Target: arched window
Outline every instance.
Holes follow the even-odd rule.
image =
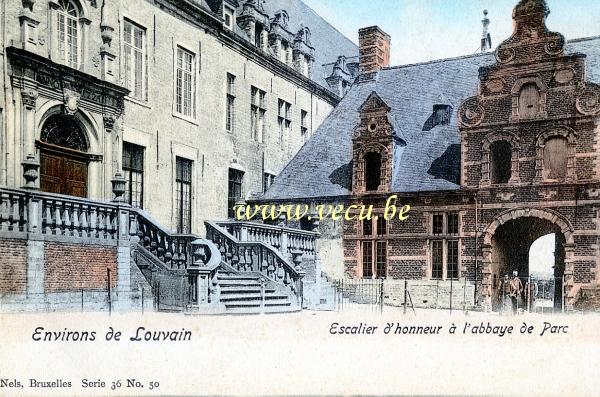
[[[534,83],[528,83],[523,85],[519,94],[519,118],[535,118],[537,115],[539,110],[540,96],[537,85]]]
[[[56,15],[57,49],[60,62],[74,68],[78,68],[80,59],[81,41],[81,31],[79,23],[80,11],[74,2],[67,0],[58,0],[57,4]]]
[[[381,154],[374,152],[370,152],[365,155],[365,185],[367,191],[371,191],[378,190],[381,183]]]
[[[88,146],[85,135],[80,125],[75,119],[75,117],[58,114],[49,117],[45,123],[41,132],[40,139],[42,142],[61,147],[76,150],[82,152],[87,152]]]
[[[568,142],[564,137],[558,136],[554,136],[545,141],[543,153],[543,162],[545,179],[558,180],[564,179],[567,173]]]
[[[490,147],[491,175],[491,184],[499,184],[508,183],[511,177],[512,157],[512,151],[510,143],[504,140],[500,140],[492,143]]]

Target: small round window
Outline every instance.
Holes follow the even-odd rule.
[[[375,123],[371,123],[368,127],[369,131],[371,131],[372,132],[376,130],[377,126]]]

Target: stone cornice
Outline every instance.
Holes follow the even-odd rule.
[[[129,90],[118,85],[108,82],[67,66],[56,63],[46,58],[17,47],[6,47],[7,55],[9,59],[9,72],[16,86],[22,88],[40,88],[40,94],[43,88],[61,93],[66,89],[71,90],[78,93],[83,101],[87,101],[98,111],[105,111],[108,107],[112,112],[119,113],[123,110],[123,98],[129,94]]]

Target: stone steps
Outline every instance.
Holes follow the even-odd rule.
[[[261,276],[255,273],[245,273],[231,273],[221,274],[217,276],[217,281],[219,285],[221,293],[219,299],[221,304],[225,309],[225,313],[240,314],[257,314],[262,312],[269,313],[286,312],[298,310],[292,303],[289,296],[283,293],[278,293],[276,289],[268,282],[263,287],[261,283]],[[264,287],[264,302],[263,299],[263,289]]]

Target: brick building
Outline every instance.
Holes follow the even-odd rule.
[[[370,221],[326,221],[317,226],[323,236],[319,244],[324,270],[331,275],[359,278],[407,279],[418,287],[420,304],[433,301],[431,285],[447,288],[452,284],[469,286],[469,295],[476,295],[479,305],[490,308],[496,300],[501,276],[515,270],[526,277],[530,272],[529,251],[533,242],[545,235],[555,235],[554,264],[548,271],[562,283],[555,290],[556,298],[571,307],[581,300],[582,291],[595,288],[599,280],[600,245],[600,156],[598,123],[600,111],[600,38],[594,37],[566,41],[562,35],[548,30],[545,23],[549,10],[544,0],[521,0],[513,10],[514,34],[498,46],[495,52],[394,67],[388,67],[389,36],[377,28],[362,29],[360,34],[372,36],[361,40],[361,74],[346,96],[265,193],[263,200],[317,203],[374,204],[376,218]],[[409,204],[412,208],[406,221],[382,219],[386,202],[392,194],[398,195],[397,205]]]

